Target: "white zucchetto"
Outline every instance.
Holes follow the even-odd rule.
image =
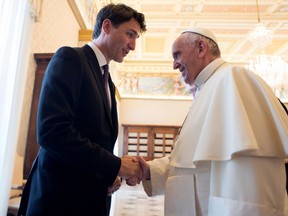
[[[207,29],[199,27],[194,27],[190,28],[182,32],[181,34],[189,32],[201,35],[212,40],[213,41],[218,45],[217,40],[215,36],[212,32]]]

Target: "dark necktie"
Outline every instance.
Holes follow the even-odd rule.
[[[111,99],[109,86],[108,82],[109,72],[109,67],[107,64],[102,66],[104,71],[104,76],[103,74],[105,88],[106,92],[109,105],[109,106],[111,110]]]

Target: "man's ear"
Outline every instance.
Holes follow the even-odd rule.
[[[109,19],[105,19],[102,24],[102,29],[105,34],[109,34],[111,30],[112,26],[112,24],[110,20]]]
[[[198,56],[200,57],[202,57],[206,54],[207,50],[207,44],[204,40],[200,39],[198,42]]]

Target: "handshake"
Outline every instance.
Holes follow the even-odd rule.
[[[143,157],[139,156],[134,157],[132,156],[125,156],[121,158],[121,166],[118,175],[115,180],[112,186],[109,186],[107,195],[110,196],[120,188],[121,184],[121,178],[126,180],[126,183],[130,186],[134,186],[139,183],[143,180],[150,179],[150,169],[148,164],[144,159]]]
[[[150,169],[148,164],[144,159],[143,157],[139,156],[134,157],[130,156],[125,156],[121,158],[121,167],[119,172],[119,176],[126,180],[126,183],[131,186],[135,186],[135,185],[140,183],[143,180],[150,179]]]

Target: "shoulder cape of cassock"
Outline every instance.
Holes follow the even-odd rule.
[[[287,158],[288,150],[288,118],[283,108],[269,86],[258,76],[254,73],[243,68],[230,65],[226,63],[220,66],[206,82],[196,98],[193,102],[170,157],[170,163],[172,166],[185,168],[195,168],[198,161],[213,160],[218,161],[229,160],[236,154],[249,156],[270,157]]]

